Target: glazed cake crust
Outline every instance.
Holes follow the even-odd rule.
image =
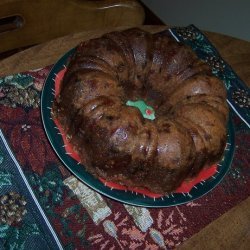
[[[70,61],[60,88],[60,93],[53,105],[53,115],[58,120],[69,137],[70,142],[78,153],[87,170],[97,177],[116,182],[132,187],[146,188],[151,191],[164,194],[171,192],[177,188],[184,179],[195,176],[204,166],[214,163],[220,159],[223,153],[226,141],[226,126],[228,118],[228,107],[226,103],[226,91],[222,82],[212,74],[206,63],[201,61],[189,47],[177,42],[170,36],[166,34],[151,34],[139,29],[131,29],[123,31],[110,33],[98,38],[81,43]],[[135,101],[141,99],[155,110],[155,121],[144,119],[138,109],[125,105],[128,100]]]

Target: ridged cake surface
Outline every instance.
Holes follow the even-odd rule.
[[[228,118],[228,107],[226,101],[226,91],[222,82],[212,74],[207,64],[199,59],[193,51],[187,46],[177,42],[170,36],[165,34],[152,34],[139,29],[130,29],[125,31],[108,33],[101,37],[83,42],[78,46],[74,55],[70,60],[60,88],[60,93],[56,99],[53,108],[54,117],[60,122],[71,143],[81,158],[87,170],[96,176],[132,187],[146,188],[156,193],[169,193],[176,189],[184,179],[195,176],[202,168],[219,160],[223,153],[226,141],[226,126]],[[155,120],[144,119],[140,112],[137,108],[125,105],[128,100],[132,101],[143,100],[155,110]]]

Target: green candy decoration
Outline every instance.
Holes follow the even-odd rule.
[[[146,105],[146,103],[142,100],[134,101],[136,102],[128,100],[126,103],[127,106],[130,106],[138,108],[145,119],[154,120],[155,118],[155,113],[154,109],[150,106]]]

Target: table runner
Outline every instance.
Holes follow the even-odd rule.
[[[60,242],[38,202],[20,166],[16,160],[0,129],[0,249],[63,249]]]
[[[250,136],[249,129],[237,116],[233,115],[236,136],[235,141],[236,146],[234,160],[228,173],[221,183],[209,193],[198,199],[183,205],[158,209],[154,208],[150,209],[123,204],[107,198],[95,192],[79,181],[63,166],[54,152],[47,139],[42,125],[40,113],[40,96],[44,82],[52,66],[0,78],[0,126],[36,196],[62,243],[64,249],[157,249],[161,248],[172,249],[199,231],[214,220],[249,196],[250,192],[249,182],[250,176],[249,164],[250,160]],[[178,29],[180,37],[182,34],[183,41],[188,43],[191,38],[193,43],[200,40],[201,33],[195,30],[196,34],[189,28]],[[216,53],[216,58],[212,58],[214,69],[221,74],[226,64]],[[208,41],[203,40],[202,47],[213,52],[213,48]],[[0,234],[0,238],[4,239],[4,235]]]

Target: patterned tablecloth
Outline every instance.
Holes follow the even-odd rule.
[[[49,143],[43,128],[40,111],[40,96],[44,82],[52,66],[25,72],[0,78],[0,127],[12,151],[14,156],[7,150],[4,138],[1,136],[0,151],[0,208],[12,212],[7,215],[0,213],[0,249],[25,249],[30,247],[30,242],[38,236],[48,242],[48,249],[58,249],[62,245],[64,249],[171,249],[177,246],[227,211],[247,198],[250,194],[250,170],[249,166],[250,158],[250,134],[249,129],[237,116],[233,115],[233,121],[235,129],[235,153],[231,168],[221,183],[209,193],[198,199],[182,205],[164,208],[148,208],[126,205],[108,198],[97,193],[82,183],[71,174],[60,161]],[[178,29],[179,35],[184,42],[201,41],[204,35],[189,28]],[[215,73],[221,74],[227,70],[227,64],[217,55],[206,59]],[[212,46],[204,40],[201,46],[208,51],[213,50]],[[18,205],[21,215],[16,217],[16,210],[12,207],[13,203]],[[17,162],[21,165],[19,174],[14,174],[12,169],[18,166]],[[230,81],[223,79],[228,89],[234,80],[232,76]],[[5,158],[10,159],[12,166],[8,168],[4,163]],[[24,173],[27,182],[23,181],[20,171]],[[35,202],[33,191],[42,208]],[[40,211],[41,215],[43,210],[47,217],[35,214]],[[59,243],[52,227],[54,229],[61,243]],[[245,95],[247,99],[249,106],[249,96]],[[15,156],[17,161],[15,165],[14,155]],[[32,191],[28,188],[29,184]]]

